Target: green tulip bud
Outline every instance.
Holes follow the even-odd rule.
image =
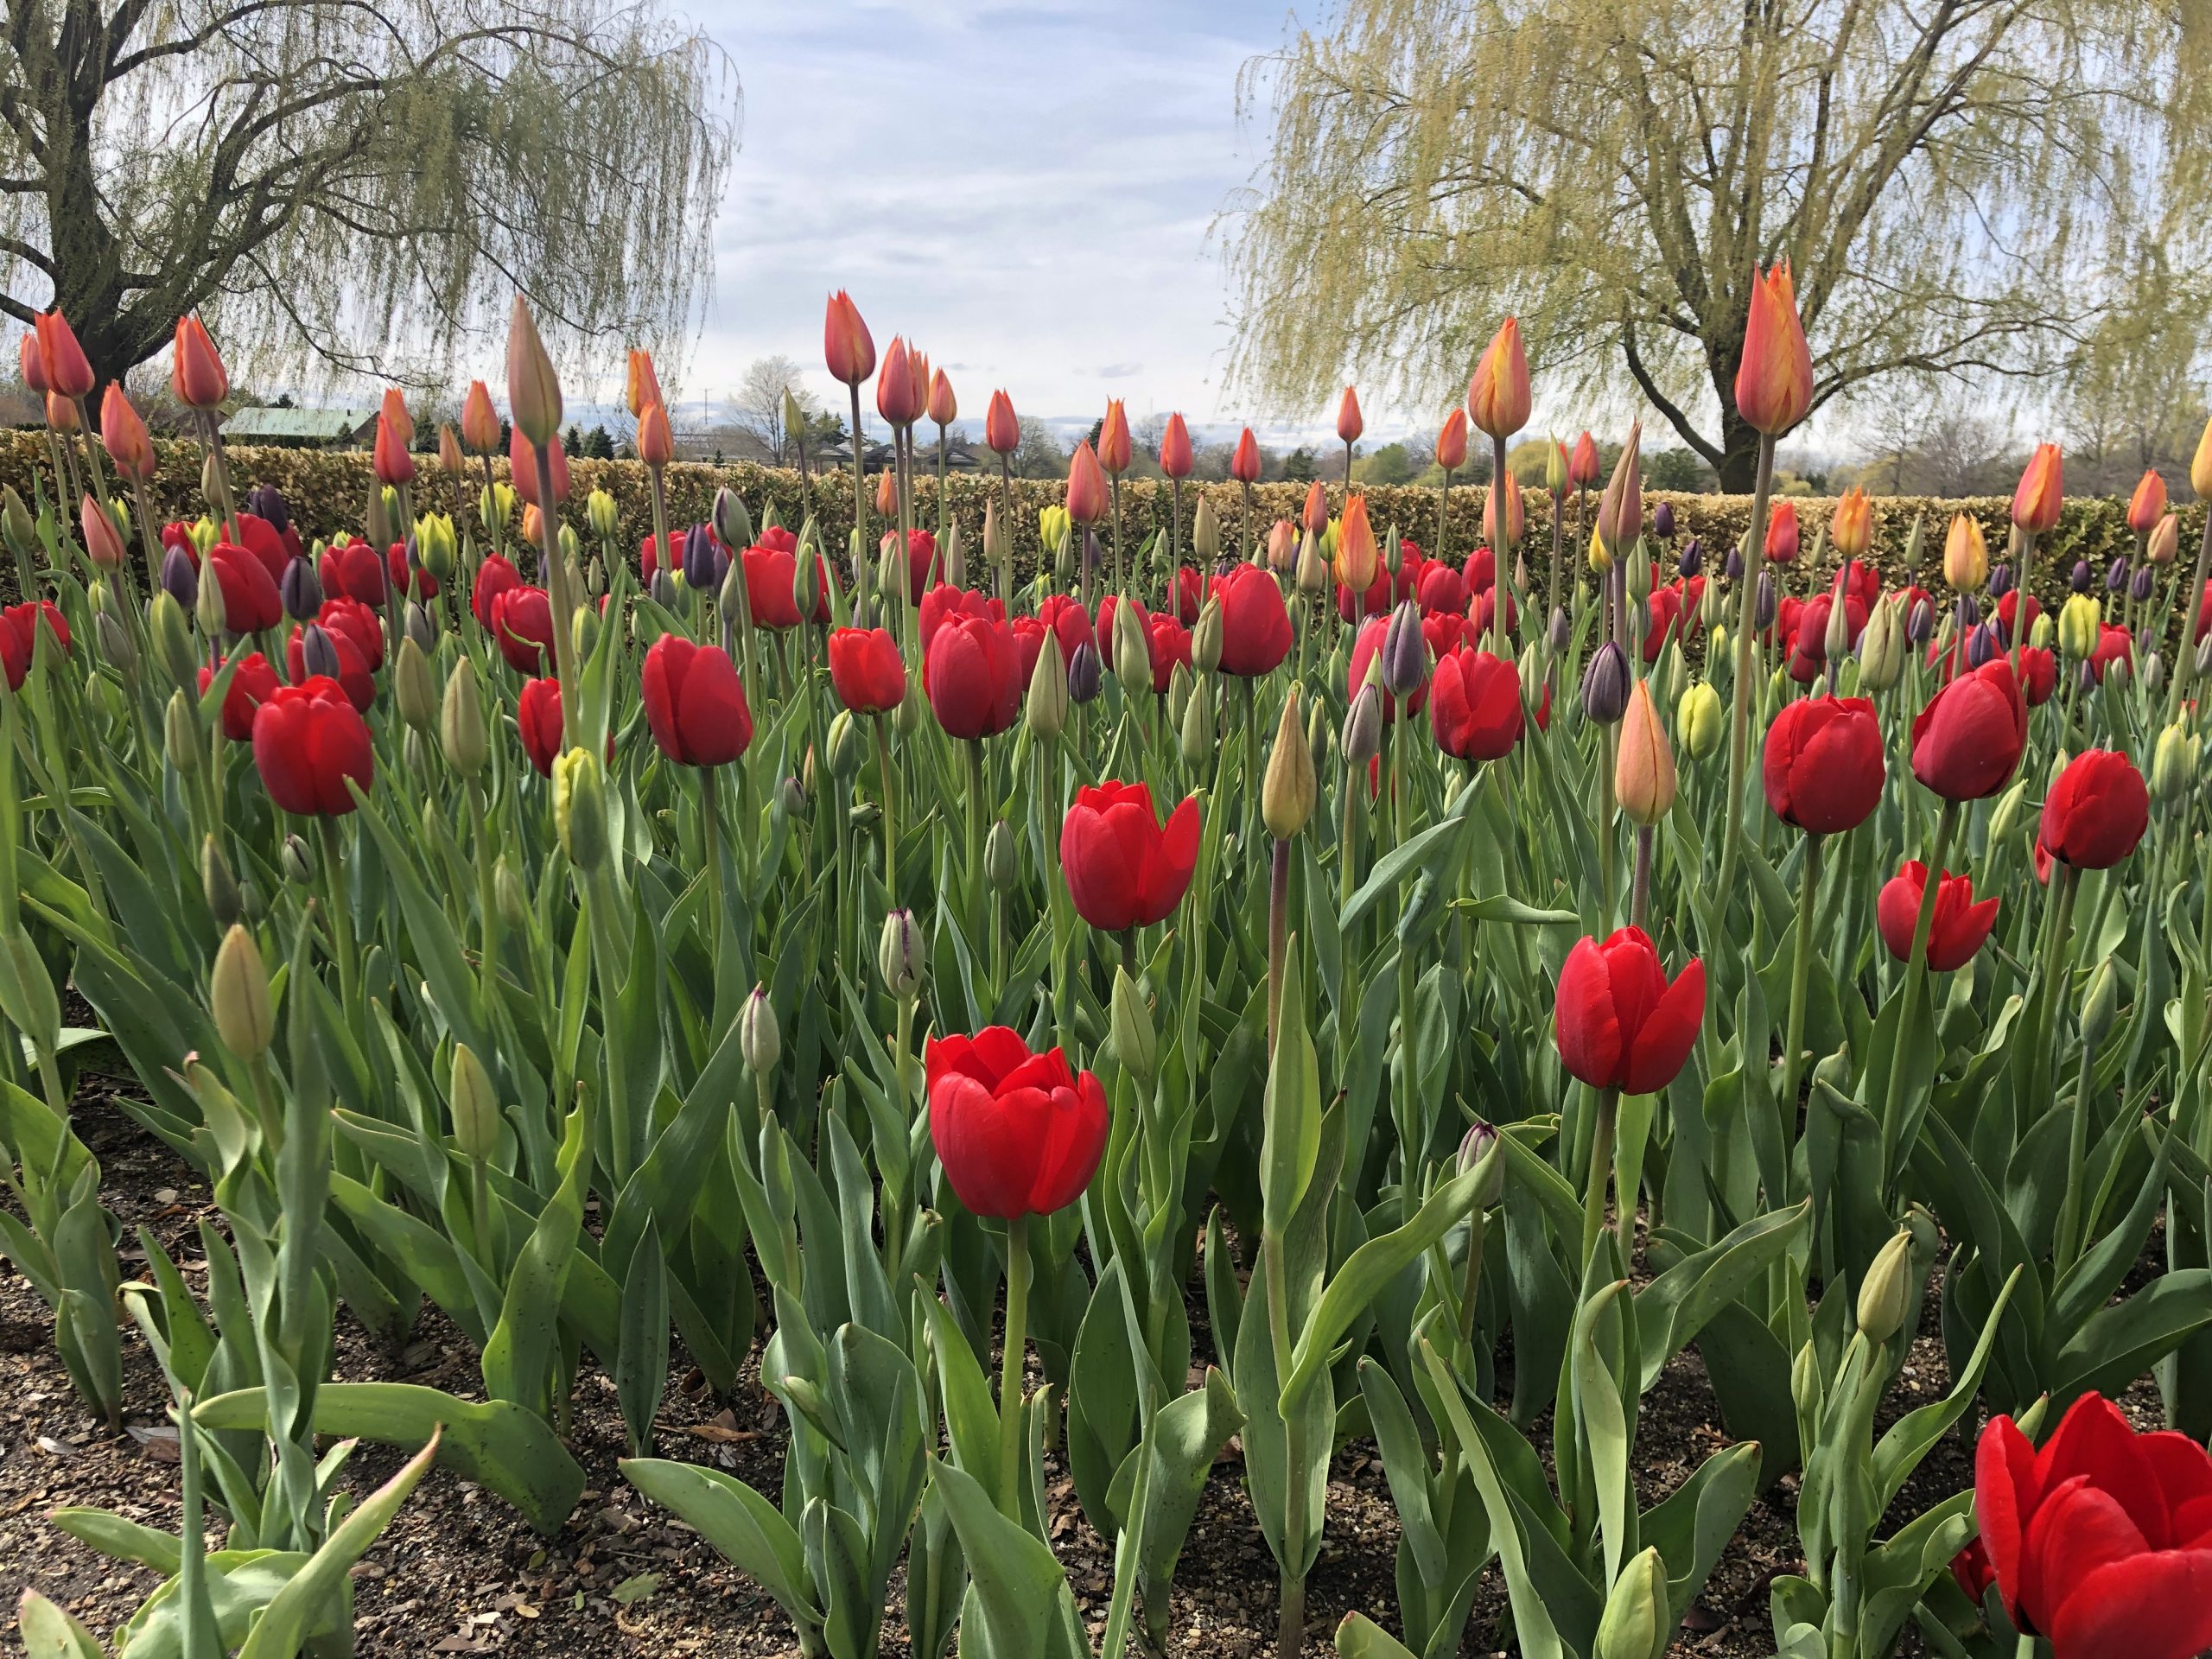
[[[958,519],[954,518],[950,522],[946,536],[939,550],[939,578],[954,588],[965,588],[967,579],[964,541]]]
[[[457,663],[446,684],[439,721],[441,741],[448,761],[463,778],[477,778],[489,762],[488,741],[474,662],[465,657]]]
[[[432,675],[429,658],[414,639],[404,638],[396,656],[393,675],[395,702],[404,721],[417,733],[428,732],[439,717],[439,697]]]
[[[596,647],[601,626],[601,614],[594,605],[580,606],[570,619],[570,628],[575,660],[580,664],[588,660]]]
[[[1993,846],[2012,836],[2018,826],[2026,796],[2028,780],[2024,778],[2018,780],[2001,795],[1992,811],[1988,829],[1989,843]]]
[[[1167,696],[1167,710],[1171,724],[1179,730],[1188,704],[1197,683],[1195,676],[1188,664],[1179,660],[1172,665]]]
[[[196,702],[181,690],[173,694],[165,709],[164,726],[165,753],[170,764],[182,778],[195,775],[205,758]]]
[[[1328,562],[1313,532],[1309,529],[1303,534],[1294,569],[1294,584],[1300,592],[1310,598],[1319,596],[1326,591],[1330,580]]]
[[[1502,1200],[1505,1172],[1504,1158],[1497,1151],[1500,1137],[1494,1125],[1478,1120],[1465,1131],[1456,1155],[1455,1172],[1463,1175],[1479,1169],[1487,1171],[1477,1187],[1475,1207],[1480,1211],[1493,1207]]]
[[[2161,801],[2171,804],[2184,798],[2193,785],[2196,773],[2200,739],[2182,721],[2176,721],[2163,729],[2155,747],[2151,778],[2152,792]]]
[[[741,495],[734,489],[724,486],[717,490],[711,509],[711,522],[716,536],[724,547],[731,550],[734,556],[754,543],[755,534],[749,512]]]
[[[200,872],[204,897],[218,928],[226,931],[242,920],[245,909],[243,897],[217,838],[212,834],[203,838],[200,860]]]
[[[2101,615],[2099,602],[2088,594],[2075,594],[2069,597],[2061,611],[2058,624],[2058,635],[2062,650],[2070,659],[2085,659],[2094,653],[2098,644]]]
[[[925,963],[920,931],[910,911],[900,907],[887,913],[879,943],[879,969],[886,987],[895,998],[905,999],[917,996],[925,976]]]
[[[1109,1030],[1115,1057],[1141,1087],[1149,1087],[1156,1076],[1158,1066],[1158,1041],[1152,1016],[1137,984],[1124,968],[1117,967],[1110,1000]]]
[[[786,818],[795,821],[804,821],[810,810],[810,798],[800,778],[786,775],[779,785],[779,804]]]
[[[1152,677],[1149,644],[1135,606],[1125,600],[1116,607],[1113,632],[1114,670],[1125,694],[1132,699],[1140,698],[1151,689]]]
[[[830,725],[827,741],[827,760],[831,777],[840,780],[849,780],[856,774],[864,760],[861,737],[855,718],[849,710],[841,710]]]
[[[1869,1344],[1878,1346],[1889,1341],[1901,1328],[1909,1303],[1910,1249],[1913,1236],[1910,1229],[1901,1228],[1882,1248],[1866,1270],[1859,1287],[1857,1313],[1859,1329]]]
[[[494,871],[494,889],[495,901],[503,925],[518,932],[525,931],[531,921],[531,905],[527,892],[520,877],[503,853],[496,862]]]
[[[1179,728],[1179,750],[1185,764],[1195,767],[1206,763],[1212,755],[1217,744],[1217,729],[1212,697],[1201,690],[1190,697]]]
[[[251,1064],[268,1050],[275,1035],[275,1016],[267,970],[253,936],[242,925],[233,925],[227,931],[218,951],[211,976],[209,1005],[219,1038],[236,1057]]]
[[[431,512],[417,518],[416,530],[417,555],[424,569],[442,583],[451,581],[458,564],[457,535],[452,518],[442,512]]]
[[[1708,677],[1718,668],[1724,675],[1732,669],[1733,660],[1729,632],[1725,626],[1711,628],[1706,660]],[[1708,583],[1708,592],[1713,591],[1713,584]]]
[[[2030,629],[2030,644],[2040,649],[2050,649],[2055,631],[2053,620],[2049,613],[2038,613]]]
[[[926,697],[913,695],[911,690],[891,715],[893,729],[903,737],[911,737],[921,729],[926,706]]]
[[[619,523],[617,506],[613,497],[602,488],[595,487],[588,495],[586,505],[586,517],[588,527],[595,537],[603,542],[612,540],[617,532]]]
[[[1905,661],[1906,642],[1901,595],[1878,602],[1857,646],[1860,683],[1872,690],[1888,690],[1902,677]],[[1831,620],[1840,612],[1832,608]]]
[[[502,1116],[494,1082],[482,1063],[465,1044],[456,1044],[450,1070],[449,1104],[455,1146],[466,1157],[487,1160],[496,1153]]]
[[[1904,564],[1908,572],[1917,571],[1924,554],[1924,513],[1917,513],[1909,533],[1904,556]]]
[[[211,569],[199,582],[195,601],[195,618],[201,633],[210,641],[219,640],[223,635],[227,620],[227,608],[220,584]]]
[[[1648,1548],[1623,1567],[1607,1599],[1597,1634],[1596,1659],[1663,1659],[1671,1640],[1675,1621],[1669,1617],[1666,1572],[1656,1548]]]
[[[588,874],[596,872],[604,863],[609,853],[609,830],[604,772],[598,756],[581,747],[569,749],[555,760],[552,779],[555,823],[561,843],[574,866]]]
[[[1224,645],[1224,618],[1218,595],[1210,594],[1205,601],[1192,633],[1192,661],[1194,669],[1200,673],[1211,674],[1218,670]]]
[[[765,988],[758,985],[749,995],[740,1016],[741,1053],[756,1077],[766,1077],[773,1072],[780,1058],[780,1033],[777,1017]]]
[[[0,486],[0,538],[4,540],[9,550],[19,558],[29,559],[36,545],[36,524],[22,500],[12,486]]]
[[[1279,841],[1294,839],[1309,821],[1316,803],[1318,790],[1314,766],[1300,716],[1299,690],[1294,683],[1288,691],[1264,775],[1262,792],[1262,817],[1270,834]]]
[[[1045,632],[1027,690],[1024,713],[1030,728],[1040,739],[1057,738],[1065,728],[1068,715],[1069,695],[1065,666],[1055,634],[1049,629]],[[1117,607],[1116,632],[1118,637],[1118,614],[1129,613],[1131,607]]]
[[[2111,1028],[2117,1014],[2119,983],[2112,959],[2107,957],[2100,962],[2085,992],[2081,1015],[2082,1036],[2086,1049],[2093,1055]]]
[[[1379,691],[1370,677],[1370,683],[1363,684],[1349,706],[1340,737],[1340,747],[1346,768],[1361,772],[1380,754],[1383,729]]]
[[[105,610],[96,613],[94,632],[100,659],[126,677],[135,675],[138,661],[137,649],[123,626]]]
[[[985,849],[985,865],[987,881],[998,892],[1011,890],[1018,876],[1019,841],[1009,823],[1002,818],[994,823],[987,837]]]
[[[1221,534],[1219,522],[1207,497],[1201,493],[1193,517],[1192,545],[1203,569],[1211,567],[1220,556]]]
[[[1700,681],[1688,685],[1675,703],[1675,721],[1677,737],[1686,753],[1694,759],[1704,759],[1716,751],[1726,731],[1726,714],[1718,692],[1708,682]]]
[[[156,593],[148,609],[149,639],[154,661],[164,675],[186,694],[197,696],[196,674],[199,662],[184,609],[173,596],[164,591]]]
[[[222,487],[222,473],[216,452],[210,448],[203,456],[200,480],[200,496],[209,507],[221,512],[224,493]]]

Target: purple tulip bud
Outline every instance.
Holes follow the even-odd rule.
[[[318,576],[312,563],[302,556],[292,558],[287,563],[281,583],[281,595],[285,613],[296,621],[307,621],[319,613],[323,597]]]
[[[2159,652],[2154,650],[2146,653],[2143,660],[2141,672],[2145,688],[2154,695],[2162,690],[2164,672],[2163,660]]]
[[[162,586],[188,613],[194,609],[198,591],[198,573],[189,556],[179,547],[170,547],[165,552],[161,572]]]
[[[2106,575],[2106,585],[2108,592],[2118,592],[2127,583],[2129,574],[2125,556],[2115,556],[2108,567]]]
[[[2139,568],[2133,573],[2130,582],[2131,597],[2138,603],[2145,602],[2152,597],[2154,585],[2154,574],[2152,567],[2146,565]]]
[[[404,624],[405,636],[415,642],[418,647],[427,652],[435,652],[437,641],[437,631],[427,607],[420,601],[409,601],[404,613]]]
[[[321,675],[335,679],[340,675],[340,663],[333,641],[320,624],[310,622],[306,626],[302,644],[303,664],[308,676]]]
[[[288,506],[282,493],[273,486],[259,485],[248,491],[245,501],[245,510],[264,520],[281,536],[290,525]]]
[[[1701,541],[1694,536],[1685,545],[1679,557],[1678,567],[1681,575],[1687,579],[1697,576],[1702,569],[1703,554]]]
[[[1778,600],[1770,571],[1762,569],[1758,581],[1754,606],[1754,631],[1763,632],[1774,624],[1778,611]]]
[[[2008,563],[1999,563],[1991,570],[1986,586],[1989,593],[1993,599],[2000,599],[2013,588],[2013,575]]]
[[[1429,667],[1428,653],[1417,605],[1409,599],[1396,607],[1387,626],[1381,653],[1384,689],[1395,697],[1404,699],[1417,692],[1427,677]]]
[[[2094,573],[2086,559],[2078,559],[2070,575],[2069,583],[2072,591],[2077,594],[2087,594],[2094,582]]]
[[[1077,703],[1087,703],[1098,696],[1102,686],[1103,664],[1095,645],[1086,639],[1077,645],[1068,664],[1068,689],[1071,700]]]
[[[1654,514],[1654,527],[1656,536],[1662,540],[1671,540],[1675,533],[1675,512],[1670,503],[1663,500],[1656,505]]]
[[[1593,654],[1585,671],[1581,686],[1581,700],[1586,717],[1607,725],[1618,722],[1624,716],[1629,696],[1629,671],[1625,656],[1616,641],[1607,640]]]
[[[1571,625],[1566,608],[1555,605],[1552,612],[1549,625],[1549,638],[1552,649],[1556,652],[1564,652],[1572,639]]]
[[[1745,573],[1745,561],[1740,549],[1732,547],[1724,563],[1724,573],[1732,582],[1741,580]]]
[[[2076,676],[2078,690],[2085,696],[2094,693],[2097,683],[2096,676],[2090,662],[2085,659],[2078,664]]]
[[[678,602],[678,593],[671,573],[665,566],[656,569],[651,581],[651,593],[655,601],[665,609],[674,610]]]
[[[1084,571],[1095,575],[1103,565],[1103,550],[1095,531],[1087,525],[1084,533],[1082,555]]]
[[[1999,654],[1999,645],[1995,627],[1986,624],[1975,626],[1967,636],[1967,658],[1969,667],[1978,668],[1989,662]]]
[[[1955,602],[1955,615],[1957,628],[1962,633],[1974,628],[1980,620],[1977,604],[1971,596],[1961,594]]]
[[[1933,605],[1929,598],[1923,597],[1915,600],[1908,614],[1907,636],[1916,646],[1925,645],[1932,636],[1935,625]]]
[[[686,585],[696,591],[712,592],[718,585],[714,547],[703,524],[695,523],[686,533],[683,546],[683,562]]]

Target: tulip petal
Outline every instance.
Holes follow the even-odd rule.
[[[2035,1450],[2008,1414],[1993,1418],[1976,1443],[1974,1507],[1982,1541],[1994,1569],[2007,1613],[2018,1622],[2021,1562],[2025,1521],[2041,1493]]]
[[[1681,1069],[1697,1039],[1705,1011],[1706,975],[1701,961],[1693,957],[1663,994],[1638,1028],[1628,1058],[1623,1088],[1630,1094],[1653,1093],[1666,1087]]]
[[[2141,1553],[2101,1567],[2081,1578],[2058,1611],[2050,1633],[2054,1652],[2063,1659],[2190,1659],[2212,1645],[2212,1548]]]

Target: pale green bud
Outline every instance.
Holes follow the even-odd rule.
[[[1192,544],[1203,569],[1210,568],[1220,555],[1221,533],[1218,518],[1214,512],[1208,498],[1201,493],[1193,516]]]
[[[556,758],[553,767],[554,814],[559,838],[572,863],[587,874],[596,871],[604,862],[609,852],[609,832],[604,772],[598,757],[580,746]]]
[[[1726,729],[1726,713],[1718,692],[1708,682],[1698,681],[1688,686],[1675,703],[1675,721],[1677,737],[1686,753],[1694,759],[1704,759],[1716,751]]]
[[[619,515],[614,498],[601,488],[594,487],[587,498],[586,514],[588,526],[594,537],[602,541],[611,540],[616,534],[619,524]]]
[[[1065,667],[1055,634],[1049,629],[1045,632],[1027,690],[1025,710],[1029,727],[1039,738],[1056,738],[1064,731],[1068,715],[1069,695]],[[1117,607],[1117,613],[1128,613],[1130,607]]]
[[[1859,1287],[1857,1314],[1859,1331],[1870,1344],[1879,1345],[1890,1340],[1901,1328],[1909,1303],[1909,1255],[1913,1234],[1903,1227],[1882,1248],[1866,1270]]]
[[[1311,817],[1316,804],[1318,787],[1313,759],[1302,721],[1298,686],[1290,687],[1263,778],[1262,798],[1262,817],[1269,833],[1279,841],[1295,837]]]
[[[1122,1066],[1141,1086],[1148,1086],[1156,1076],[1158,1066],[1158,1041],[1151,1013],[1137,984],[1125,969],[1117,966],[1110,1000],[1109,1030],[1115,1055]]]
[[[447,683],[440,715],[440,737],[448,762],[465,778],[476,778],[489,762],[488,742],[474,664],[465,657],[457,663]]]
[[[903,908],[892,910],[887,916],[879,943],[879,969],[887,989],[897,999],[916,997],[925,977],[925,963],[920,931],[911,911]]]
[[[454,1142],[464,1156],[487,1160],[497,1151],[501,1114],[496,1087],[487,1070],[466,1044],[456,1044],[451,1066],[449,1099]]]
[[[273,1041],[275,1016],[267,970],[254,938],[243,925],[232,925],[218,950],[210,982],[209,1006],[221,1041],[239,1058],[251,1063],[264,1054]]]
[[[1598,1659],[1663,1659],[1670,1643],[1675,1622],[1669,1616],[1666,1572],[1656,1548],[1649,1548],[1624,1566],[1609,1594],[1599,1627],[1595,1650]]]
[[[2171,804],[2183,798],[2193,786],[2196,773],[2200,739],[2181,721],[2176,721],[2162,730],[2155,748],[2151,777],[2152,791],[2160,801]]]
[[[413,638],[403,638],[397,652],[393,672],[395,702],[403,719],[417,733],[429,731],[439,715],[439,700],[429,657]]]
[[[1211,674],[1218,670],[1224,645],[1224,618],[1218,595],[1209,594],[1202,607],[1192,633],[1192,666],[1198,672]]]
[[[2093,1054],[2109,1032],[2118,1012],[2119,981],[2112,959],[2108,957],[2100,962],[2085,994],[2081,1014],[2082,1034],[2086,1049]]]
[[[1202,690],[1189,697],[1179,729],[1179,752],[1186,765],[1195,766],[1208,763],[1217,745],[1217,726],[1212,697]]]
[[[217,926],[226,931],[239,923],[244,915],[244,900],[233,874],[215,836],[211,834],[203,838],[200,860],[200,872],[204,897]]]
[[[780,1058],[780,1032],[775,1011],[764,987],[757,986],[747,999],[740,1018],[741,1053],[755,1077],[766,1077],[774,1071]]]
[[[181,690],[173,694],[165,709],[164,726],[165,751],[169,763],[183,778],[195,775],[205,759],[196,702]]]
[[[985,850],[985,866],[987,880],[995,889],[1003,892],[1011,888],[1018,876],[1018,839],[1010,824],[1003,818],[994,823],[987,838]]]

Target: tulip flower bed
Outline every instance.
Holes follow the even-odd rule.
[[[1016,569],[1010,481],[939,537],[916,522],[921,429],[957,413],[950,381],[899,340],[880,353],[842,293],[825,320],[827,365],[899,435],[898,467],[851,477],[849,539],[723,490],[696,524],[670,512],[671,432],[649,359],[632,359],[644,512],[569,479],[557,373],[519,303],[508,344],[511,502],[488,466],[502,423],[480,382],[440,466],[487,482],[449,515],[421,499],[404,403],[386,399],[360,534],[314,543],[205,426],[205,516],[165,523],[148,508],[158,458],[119,390],[87,437],[82,353],[49,315],[23,359],[48,397],[48,480],[2,523],[25,600],[0,616],[0,1013],[16,1036],[0,1087],[10,1329],[41,1328],[7,1433],[114,1470],[119,1430],[175,1452],[155,1502],[143,1478],[75,1482],[51,1525],[143,1578],[26,1592],[18,1631],[29,1653],[343,1654],[426,1645],[473,1601],[518,1645],[1014,1656],[1249,1652],[1652,1659],[1680,1643],[1821,1659],[1890,1654],[2190,1656],[2212,1645],[2212,954],[2193,635],[2212,537],[2183,578],[2178,523],[2151,478],[2127,510],[2137,556],[2050,582],[2063,462],[2037,453],[1997,559],[1976,518],[1912,530],[1898,583],[1874,566],[1875,505],[1854,493],[1813,526],[1760,488],[1740,543],[1706,550],[1641,494],[1635,432],[1608,482],[1589,441],[1557,450],[1541,518],[1511,488],[1483,493],[1484,544],[1434,558],[1363,493],[1312,488],[1294,518],[1245,525],[1184,494],[1188,434],[1169,423],[1164,526],[1124,513],[1131,439],[1116,405],[1036,526],[1046,558]],[[1782,270],[1760,282],[1737,391],[1763,458],[1810,404],[1810,364]],[[1438,443],[1447,473],[1527,424],[1528,370],[1509,321]],[[204,413],[227,385],[212,340],[182,327],[175,390]],[[95,1044],[130,1077],[111,1097],[74,1077]],[[1001,454],[1017,429],[1000,392],[984,429]]]

